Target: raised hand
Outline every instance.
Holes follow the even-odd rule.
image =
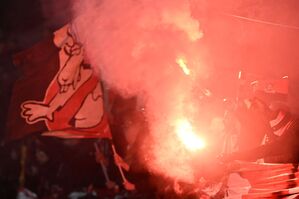
[[[21,116],[26,119],[26,122],[30,124],[35,123],[42,120],[48,120],[52,121],[53,119],[53,112],[51,111],[50,110],[49,106],[43,103],[44,102],[32,101],[26,101],[26,102],[22,104],[21,109],[22,107]]]

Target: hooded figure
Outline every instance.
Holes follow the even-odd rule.
[[[249,109],[256,109],[262,116],[264,118],[265,126],[271,127],[265,132],[266,136],[262,144],[262,145],[249,149],[242,150],[222,157],[223,162],[224,161],[240,160],[253,161],[263,158],[265,162],[280,163],[299,163],[299,122],[298,118],[290,113],[287,109],[280,106],[276,106],[275,108],[267,106],[269,105],[256,98],[249,101]]]

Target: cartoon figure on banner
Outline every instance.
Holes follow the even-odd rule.
[[[86,64],[84,58],[84,50],[81,44],[76,39],[75,34],[72,33],[70,25],[67,25],[54,33],[53,43],[60,49],[59,54],[59,70],[48,87],[43,101],[30,100],[23,102],[21,106],[22,110],[21,115],[29,125],[40,121],[44,121],[49,131],[62,130],[64,135],[75,136],[74,129],[79,129],[91,132],[103,131],[103,121],[104,113],[103,106],[102,89],[99,81],[90,65]]]

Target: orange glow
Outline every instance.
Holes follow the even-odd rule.
[[[185,62],[186,61],[182,58],[178,58],[176,61],[176,62],[181,68],[186,75],[190,75],[190,70]]]
[[[186,119],[181,119],[176,122],[176,131],[177,135],[182,143],[183,143],[188,150],[192,151],[196,151],[204,148],[205,146],[205,144],[203,140],[193,131],[191,123]]]

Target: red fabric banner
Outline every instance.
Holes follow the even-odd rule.
[[[20,79],[16,81],[11,98],[7,128],[8,129],[7,136],[10,139],[16,139],[21,138],[32,133],[43,133],[48,136],[55,136],[63,138],[111,138],[110,130],[107,117],[104,108],[102,87],[98,76],[90,65],[85,62],[84,55],[84,50],[82,45],[77,41],[76,37],[69,24],[54,33],[52,37],[48,38],[29,49],[17,54],[14,58],[14,63],[22,71],[22,75]]]

